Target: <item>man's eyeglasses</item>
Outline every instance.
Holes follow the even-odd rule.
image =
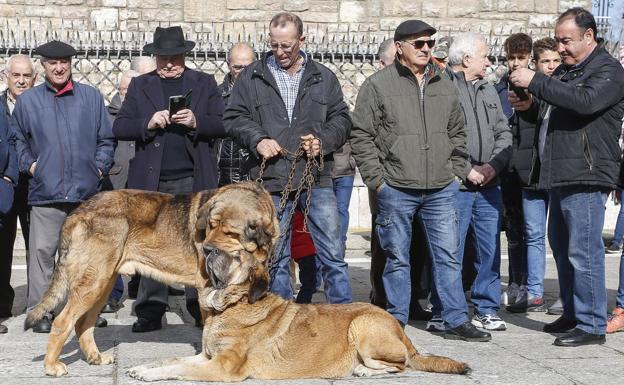
[[[270,42],[269,44],[272,51],[275,52],[279,50],[277,49],[281,49],[284,53],[288,53],[292,52],[295,48],[297,44],[297,40],[293,41],[295,42],[288,43],[284,43]]]
[[[434,39],[430,39],[432,40],[424,40],[406,41],[402,41],[412,46],[416,49],[422,49],[426,43],[429,48],[433,48],[435,45],[436,40]]]
[[[231,68],[235,70],[240,71],[244,69],[248,65],[243,65],[233,64],[235,65],[231,65]]]

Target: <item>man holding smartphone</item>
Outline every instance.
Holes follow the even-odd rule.
[[[144,52],[156,55],[156,70],[136,78],[132,81],[113,127],[113,132],[118,140],[136,141],[135,156],[130,162],[127,186],[131,188],[175,194],[184,194],[217,187],[217,161],[212,146],[214,138],[226,136],[221,122],[224,107],[214,76],[185,68],[185,54],[193,49],[196,43],[185,40],[181,27],[156,28],[153,42],[144,46]],[[138,318],[132,328],[133,332],[146,332],[160,329],[162,317],[168,307],[168,290],[166,285],[144,277],[140,281],[135,310]],[[195,289],[187,289],[187,308],[198,324],[202,324]],[[171,112],[169,98],[184,95],[184,108]],[[190,101],[191,88],[193,96]]]

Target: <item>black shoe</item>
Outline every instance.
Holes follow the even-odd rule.
[[[558,319],[551,323],[544,325],[543,331],[549,333],[564,333],[576,327],[576,320],[570,320],[565,318],[562,316],[558,318]]]
[[[575,328],[569,333],[563,336],[556,338],[553,345],[560,346],[567,346],[572,347],[577,346],[598,344],[599,345],[604,344],[606,341],[605,335],[598,335],[589,333],[577,328]]]
[[[51,328],[51,324],[52,322],[50,317],[49,316],[45,316],[35,325],[34,325],[32,329],[34,333],[50,333]]]
[[[486,342],[491,340],[491,334],[488,332],[478,330],[470,321],[466,321],[466,322],[457,327],[453,328],[446,328],[444,338],[452,340],[462,340],[472,342]]]
[[[538,312],[546,312],[546,306],[545,301],[541,298],[533,298],[529,299],[528,297],[521,301],[507,306],[506,309],[508,312],[515,313]]]
[[[0,324],[0,334],[6,334],[8,332],[8,328],[4,325]]]
[[[132,332],[138,333],[147,332],[158,330],[160,330],[162,327],[160,319],[158,320],[152,320],[145,318],[139,318],[132,324]]]
[[[107,320],[104,318],[100,316],[99,315],[96,321],[95,326],[95,327],[100,328],[106,327],[108,324]]]
[[[178,289],[174,287],[169,286],[168,289],[168,294],[171,296],[181,296],[185,295],[185,291],[182,289]]]
[[[622,245],[620,245],[614,242],[612,242],[609,246],[605,248],[605,252],[608,254],[617,254],[622,253]]]
[[[115,299],[110,299],[104,306],[101,311],[101,313],[114,313],[118,311],[119,309],[123,307],[123,304],[119,301]]]
[[[417,304],[415,305],[410,306],[409,313],[409,320],[416,320],[427,321],[431,320],[432,316],[433,316],[431,311],[428,311],[422,308],[422,307],[417,301]]]

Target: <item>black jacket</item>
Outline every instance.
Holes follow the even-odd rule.
[[[537,109],[535,105],[531,110],[525,111],[514,111],[509,120],[513,138],[513,153],[509,168],[509,172],[514,173],[518,176],[524,187],[536,188],[535,184],[530,182],[530,176],[533,165],[533,159],[537,152],[538,128],[536,115]]]
[[[223,186],[228,184],[237,183],[245,180],[249,180],[249,170],[251,166],[249,163],[249,151],[243,148],[230,138],[224,138],[217,141],[217,147],[219,174],[219,186]],[[232,88],[229,74],[228,73],[218,88],[226,106],[228,105]]]
[[[260,161],[255,147],[262,139],[269,138],[276,140],[281,146],[292,152],[298,148],[301,136],[311,134],[321,139],[325,165],[323,170],[315,173],[314,187],[332,187],[330,173],[333,166],[333,153],[345,143],[349,135],[351,124],[348,108],[343,99],[341,87],[334,73],[326,67],[312,60],[308,59],[299,87],[299,91],[292,117],[292,123],[289,123],[288,115],[275,80],[266,63],[269,53],[263,59],[255,62],[246,68],[239,76],[232,90],[229,103],[224,114],[224,123],[227,133],[251,152],[254,165],[250,175],[254,178],[258,175]],[[263,177],[265,189],[272,192],[283,191],[291,165],[291,157],[280,156],[269,159]],[[305,159],[300,159],[297,164],[294,183],[298,186],[305,164]]]
[[[611,188],[615,188],[618,183],[621,153],[618,141],[621,131],[621,120],[624,113],[624,70],[621,64],[599,45],[585,61],[576,67],[560,66],[551,77],[537,72],[528,86],[529,91],[543,101],[540,106],[540,113],[546,109],[548,104],[552,105],[539,175],[531,174],[532,181],[539,180],[539,188],[548,189],[559,186],[576,185],[591,185]],[[538,157],[533,156],[534,165]]]
[[[156,71],[152,72],[133,78],[121,108],[113,125],[113,132],[118,140],[135,141],[135,157],[130,161],[127,187],[157,192],[163,154],[164,130],[147,130],[148,123],[154,113],[167,108],[167,103],[164,99],[161,83]],[[183,94],[192,89],[193,93],[190,107],[196,118],[197,127],[187,134],[187,149],[194,161],[193,190],[198,191],[217,187],[217,165],[216,154],[213,147],[215,138],[226,136],[222,123],[223,101],[217,89],[217,85],[213,76],[187,68],[183,76]]]

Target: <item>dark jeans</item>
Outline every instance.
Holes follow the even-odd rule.
[[[502,225],[507,237],[509,264],[509,283],[515,283],[519,285],[526,285],[528,275],[527,248],[524,229],[523,200],[522,195],[522,185],[520,180],[515,172],[506,172],[501,175],[501,185],[503,204],[503,223]]]
[[[25,243],[26,250],[28,251],[29,235],[29,208],[27,203],[28,187],[28,180],[24,175],[20,174],[19,182],[15,192],[13,208],[10,214],[4,217],[0,216],[0,318],[6,318],[11,317],[14,298],[14,291],[10,284],[13,256],[13,250],[17,232],[17,220],[19,219]]]
[[[167,308],[168,304],[168,289],[167,285],[143,276],[140,280],[139,289],[135,306],[135,312],[138,318],[145,318],[153,320],[160,320]],[[192,192],[193,181],[193,177],[180,178],[182,179],[159,181],[158,191],[171,194],[186,194]],[[195,288],[185,288],[186,296],[186,305],[189,312],[196,320],[201,318],[199,309],[197,292]],[[165,258],[168,256],[164,255],[161,257]]]
[[[553,188],[549,192],[548,236],[557,266],[560,289],[565,318],[577,321],[577,328],[589,333],[602,335],[606,333],[607,310],[607,295],[605,277],[605,253],[602,232],[604,223],[605,205],[608,191],[594,186],[570,186]]]
[[[340,222],[340,237],[343,245],[346,249],[347,234],[349,225],[349,206],[353,188],[354,176],[341,176],[333,179],[333,187],[336,198]]]

